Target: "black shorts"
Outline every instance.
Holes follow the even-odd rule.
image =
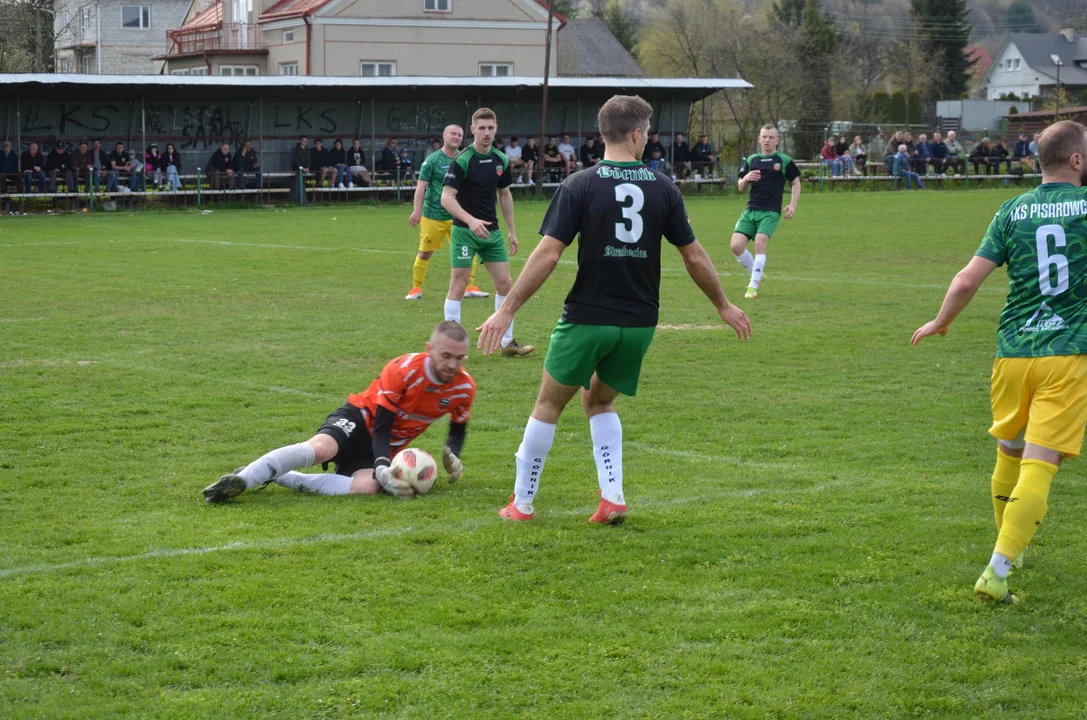
[[[336,440],[338,447],[337,455],[329,461],[335,463],[337,474],[350,476],[360,469],[372,469],[375,463],[371,436],[366,426],[362,410],[348,403],[329,414],[317,433],[332,436]],[[327,469],[328,462],[322,466]]]

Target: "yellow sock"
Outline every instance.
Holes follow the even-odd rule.
[[[1003,515],[1003,522],[994,551],[1010,559],[1014,559],[1026,548],[1046,515],[1048,494],[1058,466],[1036,459],[1023,459],[1020,464],[1020,473],[1017,485],[1012,492]]]
[[[478,267],[479,261],[478,256],[474,256],[469,280],[468,287],[474,287],[476,283],[475,282],[476,272]]]
[[[1013,457],[1006,454],[998,448],[997,453],[997,459],[991,480],[992,499],[996,525],[998,530],[1001,528],[1003,517],[1008,501],[1019,480],[1021,458]]]
[[[413,288],[417,288],[421,289],[424,283],[427,273],[430,261],[430,259],[423,260],[417,256],[413,268]]]

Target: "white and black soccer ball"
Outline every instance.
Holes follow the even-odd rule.
[[[437,477],[437,464],[433,457],[427,452],[419,449],[408,448],[398,453],[391,463],[392,472],[399,478],[408,482],[418,495],[426,494],[432,489]]]

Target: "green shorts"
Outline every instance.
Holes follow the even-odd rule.
[[[474,256],[478,254],[482,262],[509,262],[505,241],[500,230],[494,229],[486,239],[478,238],[472,231],[465,227],[453,225],[451,235],[451,268],[468,268],[472,266]]]
[[[744,210],[736,224],[734,232],[742,234],[750,239],[754,239],[756,234],[764,234],[769,237],[773,235],[781,219],[781,213],[772,211]]]
[[[589,388],[594,373],[607,385],[625,395],[634,396],[637,390],[642,362],[655,334],[655,327],[626,327],[573,324],[561,320],[551,335],[549,347],[544,361],[545,369],[559,384]]]

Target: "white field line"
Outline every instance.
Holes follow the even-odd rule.
[[[76,241],[49,241],[39,242],[17,243],[8,243],[0,244],[0,247],[11,248],[50,246],[65,246],[86,244],[85,241],[78,240]]]
[[[278,394],[295,395],[315,399],[329,400],[330,403],[335,403],[335,399],[326,394],[312,392],[289,387],[264,385],[230,376],[211,375],[191,372],[175,369],[119,362],[112,360],[104,360],[103,364],[130,370],[181,377],[236,386],[253,390]]]
[[[220,545],[189,548],[163,548],[132,555],[90,557],[56,564],[40,564],[0,569],[0,579],[33,574],[46,574],[68,570],[100,567],[114,564],[238,551],[258,551],[357,541],[383,537],[401,537],[425,531],[437,531],[456,534],[474,530],[486,524],[504,523],[492,513],[488,516],[456,523],[371,530],[354,533],[332,533],[306,537],[287,537],[248,541],[237,541]],[[778,491],[793,497],[799,494],[817,493],[826,490],[826,485],[795,488],[756,488],[661,499],[641,498],[634,500],[633,512],[650,507],[660,508],[695,504],[704,504],[731,498],[746,498]],[[533,522],[546,523],[547,518],[591,515],[593,508],[587,506],[559,511],[543,511],[541,519]]]
[[[25,317],[21,318],[15,317],[17,318],[0,318],[0,323],[32,322],[38,322],[46,320],[44,317]]]

